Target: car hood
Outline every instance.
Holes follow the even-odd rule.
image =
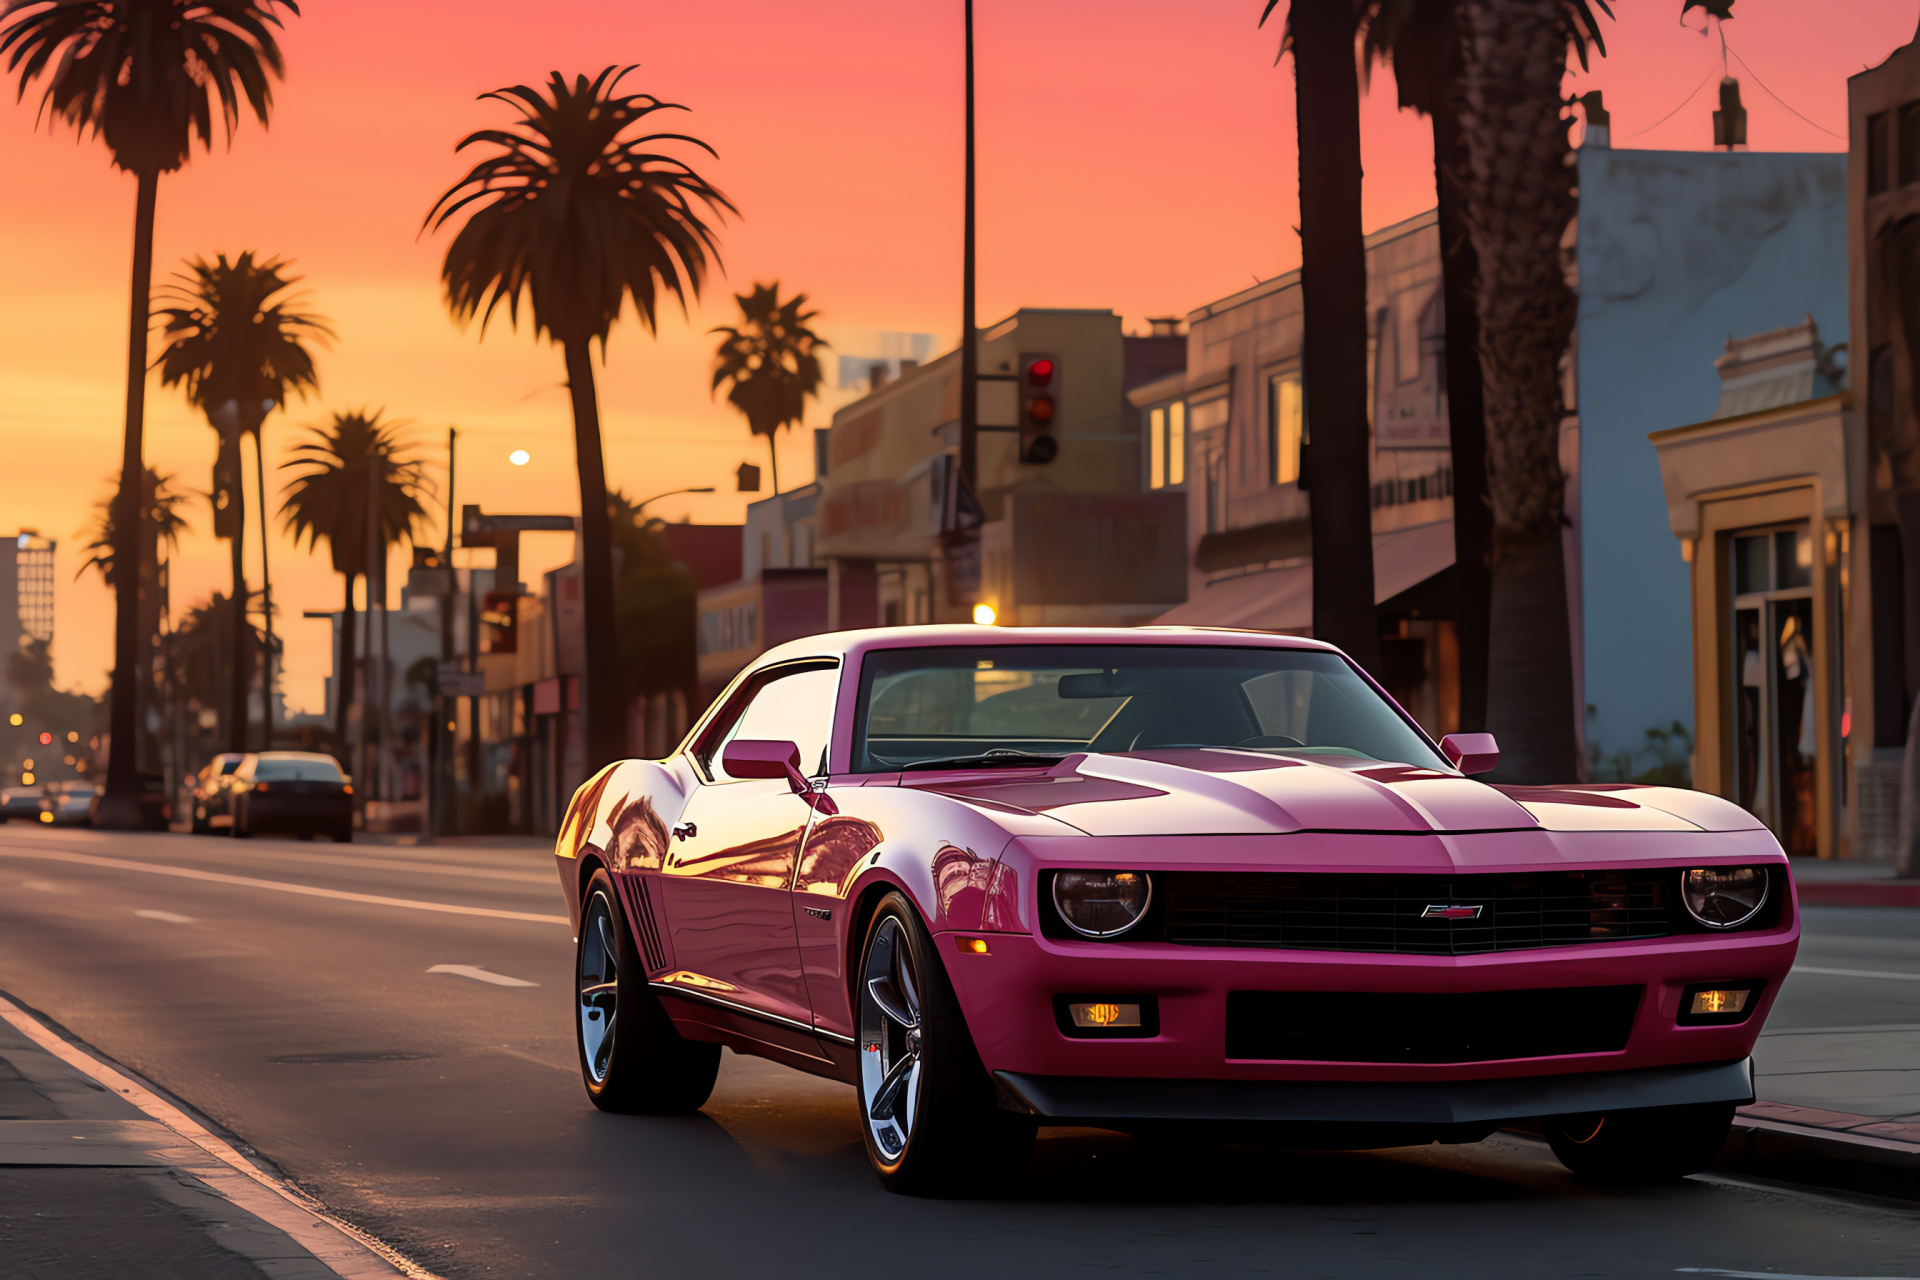
[[[1090,835],[1266,834],[1305,831],[1379,832],[1384,834],[1524,830],[1587,831],[1717,831],[1755,829],[1763,825],[1742,809],[1716,797],[1681,789],[1620,784],[1538,787],[1492,785],[1440,770],[1337,756],[1285,757],[1226,748],[1073,755],[1051,769],[1008,771],[961,770],[902,775],[901,785],[939,793],[991,812],[1041,814]]]

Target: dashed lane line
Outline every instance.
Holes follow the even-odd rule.
[[[505,987],[528,988],[540,985],[534,982],[491,972],[479,966],[460,964],[436,964],[425,971],[431,974],[446,974],[460,977],[483,983]]]
[[[0,857],[57,861],[116,870],[133,871],[336,900],[439,913],[569,926],[570,920],[565,915],[525,912],[400,898],[319,887],[139,861],[52,850],[29,850],[16,847],[0,847]]]
[[[1874,979],[1911,981],[1920,982],[1920,973],[1858,970],[1854,969],[1819,967],[1795,964],[1790,972],[1830,976],[1839,976]]]

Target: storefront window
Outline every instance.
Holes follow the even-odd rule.
[[[1818,728],[1815,705],[1812,569],[1813,547],[1809,529],[1802,527],[1736,536],[1730,549],[1735,593],[1732,630],[1735,799],[1770,825],[1789,854],[1817,854],[1815,790]]]
[[[1297,372],[1271,375],[1268,380],[1267,437],[1272,483],[1279,485],[1297,483],[1300,473],[1300,453],[1304,424],[1304,407],[1301,378]]]
[[[1148,482],[1151,489],[1181,486],[1185,482],[1186,426],[1186,405],[1181,400],[1147,410],[1148,460]]]

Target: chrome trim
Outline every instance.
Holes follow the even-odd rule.
[[[1086,872],[1086,868],[1068,867],[1055,869],[1049,889],[1049,894],[1057,915],[1064,924],[1075,933],[1088,939],[1103,940],[1115,938],[1131,930],[1145,919],[1151,908],[1153,892],[1153,882],[1151,873],[1147,871],[1138,872],[1147,882],[1147,895],[1140,911],[1134,918],[1121,928],[1102,932],[1084,929],[1074,923],[1061,905],[1058,896],[1060,875],[1069,872]],[[1117,874],[1112,871],[1106,871],[1108,875]]]
[[[853,1038],[823,1030],[797,1020],[755,1009],[697,989],[666,982],[649,980],[649,988],[705,1003],[789,1029],[796,1030],[851,1046],[856,1043]]]

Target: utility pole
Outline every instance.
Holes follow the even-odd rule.
[[[963,0],[965,35],[965,127],[963,243],[963,279],[959,414],[959,465],[962,483],[968,491],[977,494],[977,414],[978,356],[976,340],[976,316],[975,137],[973,15],[973,0]]]
[[[366,583],[365,642],[362,648],[363,678],[360,683],[362,700],[361,745],[367,804],[381,798],[378,762],[379,732],[375,722],[379,703],[375,688],[378,668],[373,655],[374,622],[373,615],[377,599],[384,605],[384,582],[376,584],[376,578],[383,578],[384,546],[380,538],[379,491],[383,460],[376,449],[370,449],[367,458],[367,481],[364,579]]]
[[[437,744],[433,765],[432,811],[429,823],[429,835],[436,838],[445,832],[447,799],[453,794],[453,736],[447,727],[454,702],[441,694],[436,680],[431,742]],[[450,425],[447,435],[447,491],[444,548],[441,561],[445,590],[440,599],[440,671],[448,670],[453,660],[453,634],[455,571],[452,564],[455,522],[455,452],[457,431]]]
[[[262,581],[262,602],[265,642],[262,665],[263,723],[262,749],[271,750],[273,746],[273,666],[274,632],[268,545],[270,530],[267,495],[264,480],[264,438],[260,423],[255,426],[257,487],[260,503]]]

